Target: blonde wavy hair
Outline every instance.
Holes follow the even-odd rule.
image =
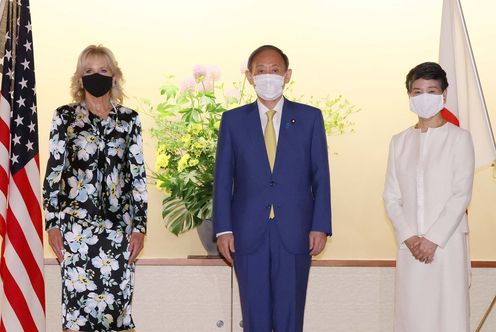
[[[87,60],[90,56],[98,56],[104,59],[113,77],[113,85],[110,94],[110,98],[120,103],[122,103],[124,96],[123,88],[122,88],[124,81],[121,69],[120,69],[116,60],[112,52],[107,48],[101,45],[90,45],[81,52],[78,58],[76,70],[71,79],[71,95],[74,101],[78,103],[84,100],[85,96],[85,91],[82,85],[81,77],[84,76],[84,71],[86,66]]]

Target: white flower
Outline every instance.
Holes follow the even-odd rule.
[[[131,269],[129,268],[127,268],[121,282],[119,286],[120,288],[123,292],[124,298],[128,298],[129,297],[131,293],[131,288],[129,287],[132,287],[134,283],[134,281],[132,277]]]
[[[129,126],[130,126],[128,122],[126,121],[119,120],[116,122],[115,129],[116,131],[120,133],[127,133],[129,130]]]
[[[119,267],[118,261],[112,257],[110,257],[105,253],[101,250],[99,256],[95,257],[91,260],[92,264],[97,268],[100,269],[101,274],[108,276],[111,272],[112,270],[116,271]]]
[[[77,155],[80,160],[88,161],[90,156],[91,155],[95,154],[97,149],[97,145],[98,141],[96,136],[86,131],[82,131],[74,141],[75,146],[79,149]]]
[[[59,135],[58,133],[54,135],[50,141],[49,146],[49,151],[52,156],[53,154],[53,156],[55,160],[59,160],[61,155],[63,155],[65,151],[65,141],[63,140],[59,140]]]
[[[106,238],[118,244],[122,243],[123,237],[124,239],[124,234],[122,230],[109,230],[109,234]]]
[[[68,326],[67,327],[72,330],[79,331],[80,327],[85,325],[87,323],[87,319],[81,316],[79,310],[78,310],[70,312],[66,316],[66,318]]]
[[[133,139],[134,142],[137,142],[129,147],[129,150],[134,157],[137,163],[142,165],[144,161],[144,157],[142,151],[143,151],[141,135],[135,135]]]
[[[136,202],[146,202],[148,201],[146,183],[145,179],[141,179],[133,181],[133,197]]]
[[[75,208],[75,209],[69,206],[70,207],[66,207],[59,215],[59,219],[63,219],[66,213],[73,217],[79,219],[85,219],[88,213],[86,209],[80,208]]]
[[[132,163],[131,165],[130,163],[130,172],[133,177],[145,176],[145,169],[143,164],[136,164]]]
[[[105,314],[100,318],[102,319],[102,323],[105,327],[109,328],[110,326],[110,324],[112,324],[114,320],[112,315],[110,314]]]
[[[96,285],[88,276],[85,269],[78,267],[74,268],[68,267],[67,270],[67,277],[64,283],[68,290],[71,291],[76,290],[76,292],[83,292],[87,290],[93,291],[97,289]]]
[[[130,260],[129,259],[131,252],[129,250],[125,250],[127,251],[124,251],[123,255],[124,259],[126,262]]]
[[[76,223],[72,225],[72,230],[66,233],[64,237],[68,243],[70,248],[73,253],[80,253],[84,258],[88,252],[88,244],[93,245],[97,243],[98,239],[96,235],[93,235],[91,229],[87,228],[83,230],[81,225]]]
[[[88,294],[88,297],[84,311],[87,313],[93,312],[92,311],[97,308],[99,312],[103,312],[108,305],[112,305],[114,302],[114,297],[111,293],[105,292],[101,294],[97,294],[93,292],[92,292]]]
[[[116,155],[120,158],[122,158],[126,147],[126,143],[124,139],[122,138],[118,138],[118,139],[110,141],[108,144],[109,148],[108,152],[110,156],[116,156]]]
[[[71,188],[69,194],[69,198],[74,199],[75,197],[78,202],[84,202],[89,198],[87,197],[95,192],[95,187],[91,183],[93,176],[92,172],[88,169],[85,171],[79,169],[77,176],[70,177],[67,181]]]
[[[62,308],[61,313],[62,311],[62,316],[65,317],[67,312],[66,305],[65,303],[62,303]]]
[[[127,326],[131,323],[131,305],[127,305],[117,319],[117,325],[118,327]]]
[[[45,221],[48,222],[54,220],[52,219],[56,219],[56,214],[54,212],[50,212],[46,211],[45,214]]]
[[[63,169],[63,164],[60,164],[55,167],[53,167],[51,172],[48,174],[47,172],[47,176],[46,178],[50,184],[51,185],[53,185],[55,183],[59,183],[60,181]]]
[[[129,213],[130,212],[125,212],[122,216],[122,220],[124,224],[125,226],[126,224],[126,234],[130,234],[132,230],[133,225],[133,221]]]
[[[104,230],[108,230],[112,228],[113,224],[110,220],[106,219],[99,219],[99,220],[96,226],[96,230],[95,231],[99,234],[101,234]]]
[[[130,114],[134,111],[133,110],[123,106],[120,106],[119,111],[124,114]]]
[[[82,108],[79,106],[78,106],[75,111],[75,118],[74,125],[78,127],[82,128],[86,125],[85,124],[89,122],[88,116],[88,112],[87,112]]]
[[[56,114],[55,114],[53,118],[53,120],[51,126],[51,130],[57,130],[58,126],[62,124],[62,117],[60,115]]]
[[[109,199],[111,207],[110,208],[111,211],[114,212],[119,208],[119,203],[118,199],[121,197],[122,193],[123,180],[119,173],[117,168],[114,168],[112,172],[108,177],[107,175],[107,185],[109,189],[110,187]]]

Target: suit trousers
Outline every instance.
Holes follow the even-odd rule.
[[[276,219],[267,221],[264,241],[255,252],[248,254],[234,254],[234,265],[239,286],[244,332],[303,332],[304,309],[311,258],[310,254],[295,254],[288,252],[281,240]]]

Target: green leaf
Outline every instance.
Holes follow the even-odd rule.
[[[160,92],[161,95],[165,95],[167,100],[174,98],[177,94],[179,90],[179,89],[176,85],[172,84],[168,84],[161,87]]]
[[[163,200],[163,211],[162,216],[166,219],[165,222],[166,228],[174,234],[178,235],[187,231],[191,229],[196,226],[193,215],[186,209],[184,202],[176,198],[173,197],[169,197]]]

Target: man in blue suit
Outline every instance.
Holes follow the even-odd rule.
[[[282,95],[284,86],[292,78],[288,58],[280,49],[271,45],[264,45],[253,51],[249,58],[246,77],[257,93],[257,101],[226,112],[222,116],[217,150],[214,193],[214,224],[219,249],[222,255],[234,265],[239,285],[244,331],[255,332],[302,332],[307,284],[312,255],[317,255],[324,249],[327,238],[331,233],[330,183],[326,136],[322,113],[316,108],[287,100]]]

